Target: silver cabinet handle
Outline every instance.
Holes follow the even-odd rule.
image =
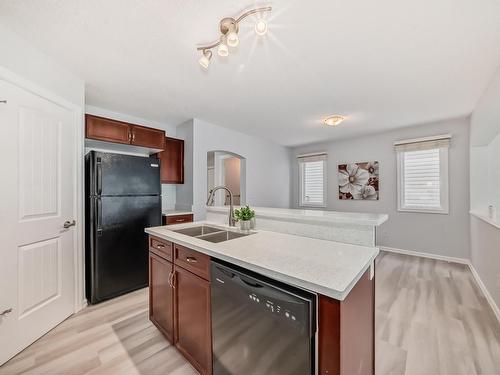
[[[165,248],[165,245],[161,244],[157,244],[156,246],[158,249],[162,249]]]
[[[189,263],[197,263],[197,259],[194,257],[186,257],[186,261]]]
[[[65,221],[63,225],[64,228],[66,229],[76,225],[76,220],[72,220],[74,221]]]
[[[13,310],[14,309],[10,308],[8,309],[7,309],[0,313],[0,317],[6,316],[6,315],[10,314]]]
[[[171,284],[173,289],[176,289],[176,285],[175,287],[176,281],[176,271],[173,271],[172,274],[172,279]]]

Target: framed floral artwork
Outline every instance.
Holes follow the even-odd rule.
[[[344,164],[338,165],[339,200],[379,200],[379,165],[378,161],[367,162]]]

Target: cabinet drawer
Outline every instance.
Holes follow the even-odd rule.
[[[210,257],[206,255],[182,246],[176,244],[174,253],[174,264],[175,264],[205,279],[205,280],[209,280],[210,270]]]
[[[193,215],[191,214],[186,214],[188,215],[184,215],[166,216],[165,217],[164,216],[166,225],[176,224],[192,222],[193,220]]]
[[[172,255],[172,243],[168,241],[162,240],[154,237],[150,237],[149,240],[149,245],[150,251],[151,251],[157,255],[171,262],[173,258]]]

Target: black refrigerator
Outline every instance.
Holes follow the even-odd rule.
[[[91,305],[143,287],[148,286],[148,238],[144,228],[161,225],[161,204],[160,161],[154,158],[90,151],[85,158],[85,231],[86,249],[85,254],[86,296]]]

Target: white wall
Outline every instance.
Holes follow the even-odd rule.
[[[89,105],[86,105],[85,109],[85,113],[118,120],[131,123],[165,130],[167,135],[168,136],[175,137],[176,133],[176,127],[172,125],[146,119],[98,107]],[[175,208],[176,198],[176,187],[172,184],[162,184],[162,209],[165,210]],[[110,152],[114,152],[113,150],[109,150]]]
[[[194,184],[193,165],[194,141],[194,120],[191,119],[177,126],[176,132],[177,137],[184,140],[184,184],[176,185],[176,208],[183,210],[192,210],[193,202],[193,188]],[[203,174],[206,175],[206,168]]]
[[[471,205],[471,210],[481,215],[487,215],[489,205],[495,205],[500,212],[500,170],[499,166],[500,156],[500,68],[493,78],[489,86],[480,99],[471,117],[470,181]],[[496,305],[500,307],[500,214],[497,214],[496,222],[497,226],[476,217],[471,217],[471,261],[491,297]]]
[[[191,185],[193,189],[191,194],[189,186],[177,186],[177,204],[187,204],[192,197],[192,205],[197,219],[205,218],[205,205],[207,197],[207,151],[227,151],[241,155],[244,159],[246,174],[246,200],[248,204],[255,206],[282,207],[288,207],[290,200],[289,177],[289,167],[290,149],[263,139],[251,136],[212,124],[195,118],[193,121],[180,125],[177,130],[179,138],[183,138],[180,133],[192,138],[186,143],[186,154],[192,153],[192,173],[189,169],[188,154],[185,163],[185,172],[192,178]],[[188,148],[192,145],[192,150]]]
[[[40,51],[34,48],[23,39],[0,24],[0,33],[1,37],[0,48],[0,67],[7,69],[16,74],[36,84],[42,88],[83,108],[84,105],[85,89],[84,81],[77,77],[62,66],[54,59],[52,59]]]
[[[325,150],[328,154],[327,166],[327,209],[332,210],[389,214],[389,220],[378,229],[378,245],[460,258],[469,258],[469,220],[468,216],[469,198],[469,118],[462,118],[399,129],[394,131],[334,142],[293,148],[292,167],[292,188],[293,206],[298,208],[298,164],[295,157],[300,154]],[[442,134],[451,132],[452,138],[449,154],[450,192],[450,215],[397,212],[396,157],[392,143],[397,140]],[[349,162],[363,162],[366,161],[380,161],[380,201],[342,201],[338,199],[337,165]]]

